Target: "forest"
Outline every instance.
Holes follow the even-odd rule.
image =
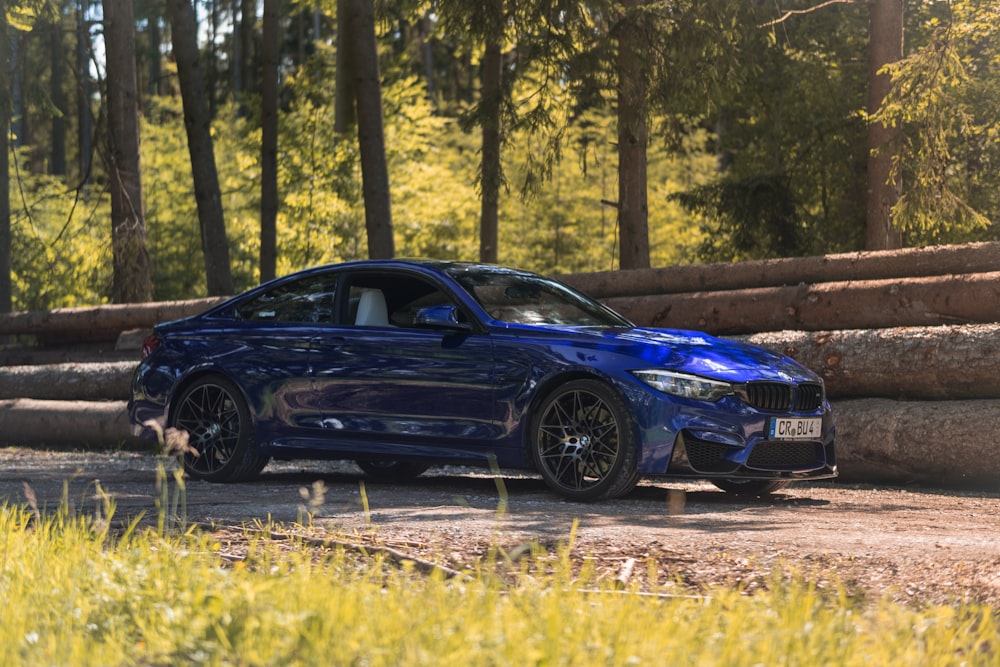
[[[490,261],[553,274],[996,240],[1000,214],[1000,2],[985,0],[190,0],[5,0],[0,27],[0,312],[230,294],[306,266],[369,257],[403,256]]]

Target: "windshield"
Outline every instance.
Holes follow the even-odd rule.
[[[554,281],[529,273],[501,269],[489,270],[456,270],[448,271],[478,302],[493,319],[514,324],[632,327],[627,320],[593,300]]]

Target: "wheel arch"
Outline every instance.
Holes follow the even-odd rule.
[[[193,384],[207,377],[218,376],[230,382],[239,392],[245,403],[249,408],[251,423],[256,426],[256,412],[255,405],[239,382],[223,370],[213,366],[205,366],[193,370],[182,377],[171,390],[168,403],[165,407],[165,423],[168,427],[172,422],[176,405],[176,399],[180,396]]]
[[[537,387],[524,413],[521,444],[522,452],[525,461],[533,468],[538,468],[532,450],[532,443],[533,431],[531,427],[537,410],[553,391],[564,384],[578,380],[594,380],[602,383],[618,394],[627,407],[631,404],[626,391],[617,383],[610,376],[587,369],[568,369],[544,378]],[[639,433],[634,415],[630,415],[630,426],[638,444]]]

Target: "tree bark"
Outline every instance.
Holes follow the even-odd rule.
[[[189,152],[201,233],[208,296],[231,295],[234,291],[228,242],[211,130],[211,117],[202,78],[197,40],[197,26],[193,9],[189,0],[167,0],[167,10],[171,24],[171,34],[181,91]]]
[[[52,401],[28,399],[0,400],[0,438],[3,445],[71,445],[75,447],[94,446],[118,446],[131,443],[140,444],[130,434],[129,419],[125,401]]]
[[[1000,439],[1000,400],[898,402],[885,399],[865,399],[861,400],[834,402],[833,406],[837,427],[837,453],[842,481],[866,481],[880,483],[922,483],[937,486],[995,487],[1000,479],[1000,459],[996,455],[996,446]]]
[[[133,12],[131,0],[103,0],[107,75],[107,100],[110,144],[108,172],[110,180],[112,231],[113,273],[112,298],[115,303],[147,302],[152,298],[151,272],[146,242],[139,155],[139,131]]]
[[[500,39],[503,35],[495,35],[487,41],[482,63],[481,120],[482,141],[481,160],[481,187],[480,262],[498,263],[499,196],[501,181],[501,107],[503,94],[502,85],[502,57]]]
[[[201,313],[224,300],[217,297],[212,298],[181,301],[107,305],[95,307],[63,308],[44,311],[22,311],[0,315],[0,335],[67,335],[77,338],[87,332],[113,332],[113,336],[104,340],[115,340],[123,330],[148,328],[158,323]]]
[[[64,49],[61,20],[63,15],[60,9],[50,27],[51,34],[50,95],[52,104],[58,112],[53,115],[51,122],[51,141],[49,167],[49,173],[58,176],[66,176],[66,117],[68,112],[64,84],[64,74],[66,67],[64,60]]]
[[[357,122],[362,174],[366,226],[370,258],[392,258],[395,254],[391,213],[389,181],[385,150],[382,99],[375,29],[374,8],[370,0],[348,0],[348,25],[352,33],[354,74],[357,96]]]
[[[988,272],[1000,269],[1000,242],[984,242],[952,246],[935,246],[894,250],[847,253],[801,258],[784,258],[727,263],[679,266],[645,270],[600,272],[559,276],[560,280],[596,298],[727,290],[844,281],[867,280]]]
[[[278,92],[278,60],[279,56],[278,33],[278,0],[264,0],[262,56],[262,127],[260,273],[260,281],[265,282],[276,277],[277,252],[276,225],[278,205],[277,174]]]
[[[334,130],[336,134],[346,134],[355,127],[356,119],[356,98],[357,94],[354,75],[355,65],[353,58],[355,36],[350,25],[348,0],[337,0],[336,72],[335,77],[335,107]]]
[[[719,335],[788,330],[815,331],[833,329],[887,328],[902,326],[926,326],[1000,321],[1000,272],[871,281],[834,282],[821,284],[668,295],[612,298],[604,301],[611,307],[642,326],[700,330]]]
[[[12,269],[11,256],[12,234],[10,211],[10,189],[9,142],[11,118],[11,81],[9,76],[10,46],[6,11],[0,13],[0,313],[9,313],[13,307],[12,290]]]
[[[78,165],[81,185],[89,183],[93,148],[92,137],[91,82],[89,74],[90,36],[85,13],[89,0],[80,0],[77,12],[76,76],[78,76],[76,102],[78,120],[77,127]]]
[[[131,378],[138,362],[134,360],[125,362],[69,363],[49,365],[13,366],[0,368],[0,399],[26,398],[48,400],[127,400],[130,394]]]
[[[627,10],[618,27],[618,121],[619,195],[618,205],[621,269],[637,269],[650,267],[648,229],[647,158],[648,133],[645,112],[647,85],[641,25],[633,9],[643,3],[639,0],[622,0]]]
[[[896,143],[900,134],[900,127],[887,127],[880,123],[869,121],[868,130],[868,145],[869,153],[867,173],[868,185],[868,195],[866,225],[866,250],[898,248],[902,246],[901,232],[892,225],[892,209],[898,201],[902,192],[899,176],[892,182],[891,170]],[[869,74],[868,113],[873,114],[879,110],[892,86],[891,78],[886,74],[879,73],[884,66],[903,58],[903,24],[904,0],[871,0],[870,5]]]
[[[1000,398],[1000,375],[996,371],[996,359],[1000,358],[1000,324],[823,331],[819,332],[787,331],[760,333],[736,337],[740,340],[790,356],[823,377],[830,398],[878,397],[914,400],[943,400]]]

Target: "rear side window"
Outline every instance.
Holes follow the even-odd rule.
[[[287,323],[333,323],[335,319],[336,276],[329,275],[303,277],[298,280],[278,285],[237,306],[235,310],[238,319],[249,321],[261,321]]]

